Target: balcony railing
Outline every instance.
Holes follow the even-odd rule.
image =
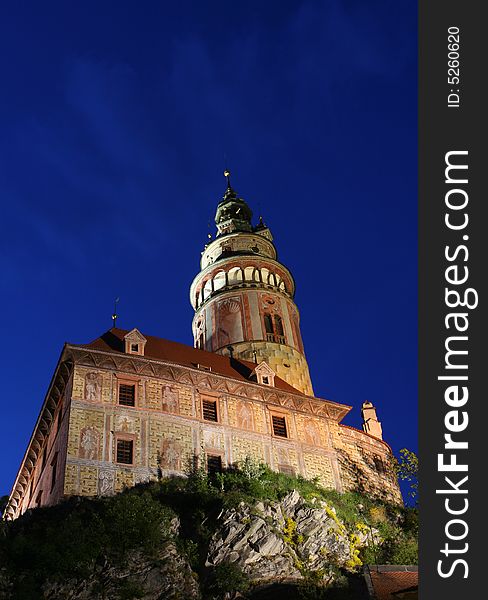
[[[285,344],[285,337],[283,336],[271,333],[266,333],[266,341],[282,344]]]

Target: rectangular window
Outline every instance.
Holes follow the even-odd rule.
[[[288,437],[287,434],[286,421],[285,417],[278,416],[272,415],[273,432],[275,436],[284,437]]]
[[[139,345],[137,344],[131,344],[131,352],[137,353],[138,351],[139,353]]]
[[[295,474],[294,468],[288,465],[278,465],[278,468],[280,472],[291,476],[294,476]]]
[[[217,455],[208,455],[207,458],[207,470],[209,474],[213,474],[222,472],[222,460],[221,456]]]
[[[214,400],[203,399],[202,403],[203,411],[203,418],[208,421],[212,421],[217,422],[218,420],[217,406],[217,402]]]
[[[119,386],[119,396],[118,400],[120,405],[129,406],[135,406],[135,384],[124,384],[120,383]]]
[[[57,473],[57,464],[58,454],[57,451],[51,463],[52,470],[51,483],[51,492],[54,488],[56,483]]]
[[[42,500],[42,490],[40,490],[37,495],[36,500],[36,506],[39,507],[41,506]]]
[[[123,464],[133,464],[133,441],[131,440],[118,439],[116,443],[116,462]]]

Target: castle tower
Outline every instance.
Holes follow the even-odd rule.
[[[261,218],[257,226],[251,225],[252,211],[244,200],[240,198],[230,184],[230,174],[226,170],[227,188],[217,208],[215,219],[217,230],[217,238],[207,244],[201,257],[201,269],[191,285],[190,296],[195,313],[192,326],[195,347],[209,351],[228,355],[257,363],[266,361],[276,374],[301,392],[313,396],[313,391],[300,332],[298,309],[294,301],[295,284],[290,271],[277,260],[277,254],[270,231]]]

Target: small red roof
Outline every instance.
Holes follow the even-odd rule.
[[[257,364],[227,356],[205,351],[180,343],[144,334],[147,341],[144,352],[145,357],[169,362],[193,368],[204,367],[209,367],[211,372],[237,380],[249,382],[249,377],[255,368]],[[112,328],[88,344],[82,344],[77,346],[108,352],[125,354],[125,345],[124,336],[130,331],[117,328]],[[276,375],[274,381],[276,388],[296,394],[305,395]]]
[[[408,598],[413,598],[417,589],[418,583],[418,569],[414,566],[384,565],[369,565],[368,569],[375,600],[396,600],[403,597]]]

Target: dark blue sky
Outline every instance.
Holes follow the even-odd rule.
[[[0,18],[0,195],[2,207],[0,253],[2,335],[2,416],[0,494],[9,492],[64,342],[87,343],[110,327],[114,296],[120,296],[119,326],[190,344],[192,310],[187,296],[215,210],[226,186],[222,174],[225,153],[235,188],[272,229],[280,259],[295,274],[305,347],[317,396],[355,406],[345,423],[360,426],[360,405],[366,398],[376,403],[386,439],[396,452],[401,446],[417,449],[417,226],[416,3],[406,0],[295,2],[276,1],[196,2],[18,2],[2,6]]]

